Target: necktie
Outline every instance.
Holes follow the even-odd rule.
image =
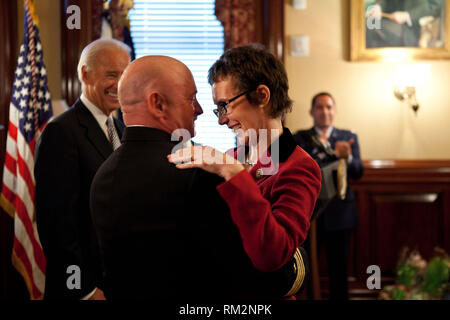
[[[109,116],[106,122],[108,131],[109,138],[114,150],[116,150],[121,144],[120,140],[118,136],[114,126],[113,119],[110,117]]]

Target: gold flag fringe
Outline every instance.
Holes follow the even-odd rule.
[[[39,20],[37,16],[35,11],[35,7],[34,0],[26,0],[25,2],[25,6],[26,6],[30,15],[30,16],[34,22],[36,26],[39,26]]]

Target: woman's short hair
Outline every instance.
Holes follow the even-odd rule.
[[[264,84],[270,89],[270,102],[271,103],[270,116],[274,118],[279,117],[284,118],[285,115],[292,110],[292,101],[288,95],[289,84],[286,71],[281,61],[277,59],[274,55],[263,49],[252,45],[247,45],[226,50],[219,59],[210,68],[208,74],[208,81],[210,85],[222,80],[230,75],[235,87],[243,92],[249,90],[256,89],[258,85]],[[256,105],[260,102],[257,94],[253,91],[245,95],[251,104]]]

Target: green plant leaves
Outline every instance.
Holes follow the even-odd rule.
[[[418,272],[418,269],[407,262],[400,265],[397,270],[397,283],[406,286],[410,286],[412,283]]]
[[[445,285],[449,282],[450,269],[442,258],[436,256],[429,264],[423,280],[422,289],[423,291],[428,293],[434,297],[438,297],[442,296]]]

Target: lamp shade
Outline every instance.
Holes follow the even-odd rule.
[[[430,78],[430,64],[408,64],[406,65],[396,65],[396,85],[401,86],[407,86],[414,87],[426,84]]]

